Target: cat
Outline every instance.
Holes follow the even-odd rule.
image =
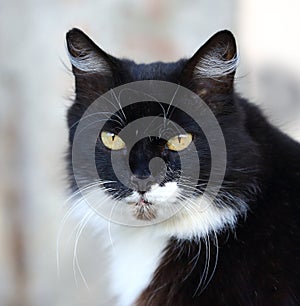
[[[116,58],[104,52],[82,31],[75,28],[66,34],[67,46],[75,80],[75,99],[67,114],[69,133],[68,169],[76,210],[102,232],[99,239],[111,249],[111,283],[108,287],[118,298],[118,305],[265,305],[300,305],[299,240],[300,174],[300,145],[268,122],[259,108],[238,95],[234,89],[234,78],[238,60],[237,48],[234,36],[230,31],[224,30],[213,35],[191,58],[169,63],[157,62],[149,64],[137,64],[130,60]],[[226,167],[219,190],[213,197],[209,195],[204,198],[210,174],[219,169],[213,167],[212,152],[208,138],[191,115],[185,113],[179,107],[153,99],[124,106],[121,100],[116,99],[115,112],[108,113],[98,102],[97,108],[85,114],[95,100],[108,93],[113,96],[115,89],[130,83],[152,80],[166,82],[185,88],[205,102],[221,130],[226,147],[219,154],[225,154]],[[173,127],[169,135],[149,137],[143,137],[134,143],[129,151],[126,146],[135,135],[129,133],[129,138],[123,138],[119,131],[136,120],[150,116],[173,121],[185,130],[179,133]],[[87,200],[88,196],[96,198],[96,202],[107,204],[109,211],[115,210],[129,217],[130,223],[115,222],[96,213]],[[197,184],[190,184],[188,175],[181,180],[181,167],[180,158],[189,159],[190,154],[196,154],[201,171],[197,175]],[[75,138],[81,122],[92,117],[100,122],[104,118],[108,118],[96,135],[93,148],[88,150],[88,124],[82,130],[85,137]],[[179,204],[181,209],[157,222],[164,209],[175,207]],[[165,162],[154,171],[150,171],[150,163],[156,156]],[[111,156],[115,158],[127,183],[114,172]],[[98,178],[91,174],[86,165],[91,161],[95,164]],[[120,166],[127,157],[130,167],[130,175]],[[82,149],[76,160],[75,139]],[[135,134],[145,132],[147,125],[141,125]],[[194,163],[189,162],[189,171],[193,171]],[[195,115],[202,112],[197,107],[193,110]],[[210,127],[211,135],[218,131]],[[130,226],[136,220],[138,226]]]

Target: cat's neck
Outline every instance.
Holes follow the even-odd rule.
[[[153,276],[155,271],[158,267],[164,250],[168,243],[168,237],[155,234],[151,229],[151,227],[137,228],[133,228],[112,224],[106,228],[110,230],[106,237],[108,239],[106,242],[111,252],[111,285],[112,293],[118,297],[118,305],[123,306],[131,305],[136,301],[143,291],[149,284]]]

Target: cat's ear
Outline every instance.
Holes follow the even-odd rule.
[[[219,32],[214,35],[196,52],[192,58],[188,60],[183,72],[183,78],[190,83],[192,81],[194,89],[200,96],[205,97],[214,94],[225,95],[233,91],[233,85],[234,77],[238,62],[238,57],[235,39],[233,35],[230,31],[225,30]]]
[[[76,93],[79,94],[83,91],[85,91],[85,95],[94,96],[92,92],[100,94],[115,86],[114,81],[114,75],[117,70],[118,60],[106,53],[95,44],[85,33],[75,27],[67,33],[66,36],[67,47],[72,68],[73,74],[75,75],[76,89]]]

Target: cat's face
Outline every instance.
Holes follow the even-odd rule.
[[[225,31],[217,33],[189,60],[184,60],[174,63],[157,63],[146,65],[138,65],[130,61],[113,58],[102,51],[81,31],[74,29],[67,34],[67,42],[76,82],[76,99],[68,114],[68,121],[70,129],[70,172],[73,187],[82,193],[91,207],[113,221],[130,225],[140,225],[167,221],[171,236],[179,229],[173,223],[179,224],[190,234],[215,230],[234,223],[238,214],[246,210],[246,201],[242,198],[244,184],[250,183],[247,176],[237,172],[239,168],[253,168],[255,157],[249,154],[249,146],[254,147],[245,131],[234,101],[233,80],[236,64],[236,47],[232,34]],[[178,102],[188,104],[184,99],[195,100],[202,98],[214,118],[210,120],[207,115],[201,119],[209,122],[209,138],[194,115],[203,112],[203,105],[195,101],[189,114],[172,103],[157,100],[155,96],[159,97],[155,88],[151,98],[124,106],[122,98],[111,89],[120,86],[117,93],[127,90],[126,84],[134,81],[161,80],[178,84],[175,91],[183,85],[194,92]],[[207,188],[211,172],[222,179],[218,187],[217,194]],[[219,148],[217,166],[212,157],[211,142],[224,141],[224,146]],[[93,127],[94,144],[89,151],[87,144],[90,126],[102,121],[101,128]],[[93,160],[97,175],[92,175],[86,164]],[[79,142],[80,153],[74,152],[75,142]],[[74,163],[74,155],[79,155],[79,162]],[[104,93],[104,98],[97,99]],[[247,158],[240,155],[247,153]],[[232,190],[227,189],[231,184]]]
[[[196,159],[202,161],[201,166],[202,179],[210,173],[210,151],[206,138],[193,119],[182,111],[167,104],[155,102],[141,102],[126,107],[114,117],[106,122],[99,134],[96,146],[96,165],[100,180],[109,182],[103,185],[111,196],[123,202],[129,209],[134,217],[140,220],[155,221],[169,217],[178,210],[178,205],[187,197],[199,196],[200,191],[204,191],[204,186],[198,182],[199,174],[196,181],[192,183],[191,173],[196,172],[193,157],[196,153]],[[126,133],[120,133],[124,128],[133,125]],[[182,160],[188,161],[187,166],[183,170]],[[140,124],[134,124],[137,120],[142,118]],[[112,162],[112,152],[115,156]],[[185,128],[180,130],[177,126]]]

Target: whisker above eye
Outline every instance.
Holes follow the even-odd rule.
[[[98,112],[94,113],[82,116],[79,120],[76,121],[68,128],[71,129],[80,122],[81,122],[85,120],[89,120],[93,123],[95,123],[103,121],[107,121],[114,122],[121,126],[124,126],[125,124],[123,120],[122,122],[122,118],[115,113],[105,112]],[[120,120],[112,119],[112,117],[115,117]],[[96,119],[90,120],[94,117],[98,117]],[[104,114],[105,118],[101,118],[100,116],[103,116]]]

